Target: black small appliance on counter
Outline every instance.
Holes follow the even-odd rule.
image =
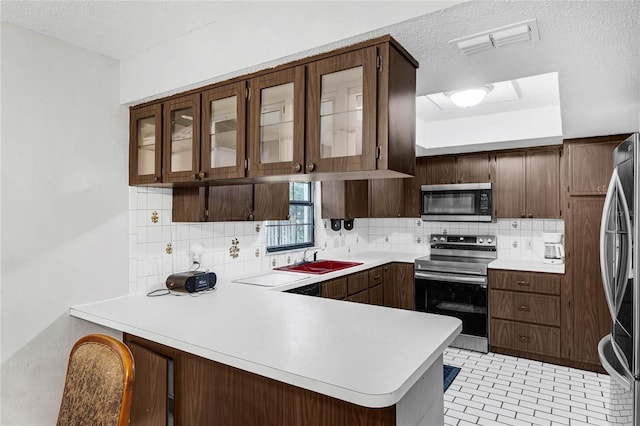
[[[166,285],[169,290],[172,290],[191,293],[209,290],[215,287],[217,280],[216,274],[214,272],[194,271],[189,271],[187,272],[182,272],[173,274],[168,277],[166,281]]]

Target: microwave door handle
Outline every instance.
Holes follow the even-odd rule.
[[[616,313],[618,313],[622,305],[622,298],[627,287],[631,272],[632,264],[631,256],[632,246],[632,231],[631,226],[630,213],[623,186],[618,176],[616,181],[618,198],[621,205],[625,224],[626,232],[623,236],[626,237],[627,243],[621,254],[621,261],[625,262],[617,281],[619,283],[614,300],[616,307]]]
[[[607,257],[607,246],[606,242],[607,236],[607,231],[609,215],[611,210],[614,206],[614,200],[616,196],[617,188],[616,182],[618,181],[617,170],[614,168],[610,181],[604,204],[601,223],[600,234],[600,257],[601,275],[607,303],[612,319],[615,320],[616,316],[616,310],[614,304],[612,288],[614,284],[608,268]]]

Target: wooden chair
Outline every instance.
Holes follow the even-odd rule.
[[[114,338],[106,335],[96,334],[90,334],[79,339],[74,345],[70,354],[62,400],[57,422],[58,426],[81,425],[128,426],[131,407],[134,379],[134,364],[132,354],[126,345]]]

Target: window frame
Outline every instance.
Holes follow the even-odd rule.
[[[292,206],[302,206],[310,208],[310,212],[311,222],[298,225],[311,225],[311,241],[301,243],[273,246],[266,246],[266,253],[276,253],[286,251],[296,250],[305,248],[314,247],[315,243],[315,208],[314,204],[315,190],[313,182],[290,182],[290,185],[304,183],[308,185],[309,191],[309,200],[295,200],[289,199],[289,209]],[[268,235],[270,228],[278,227],[280,230],[293,224],[289,221],[274,221],[265,223],[268,241]]]

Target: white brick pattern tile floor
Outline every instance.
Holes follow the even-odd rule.
[[[462,368],[459,373],[444,395],[445,425],[459,426],[474,425],[552,426],[561,425],[610,425],[606,417],[610,385],[609,375],[600,374],[526,359],[491,353],[485,354],[448,347],[444,354],[444,363]]]

